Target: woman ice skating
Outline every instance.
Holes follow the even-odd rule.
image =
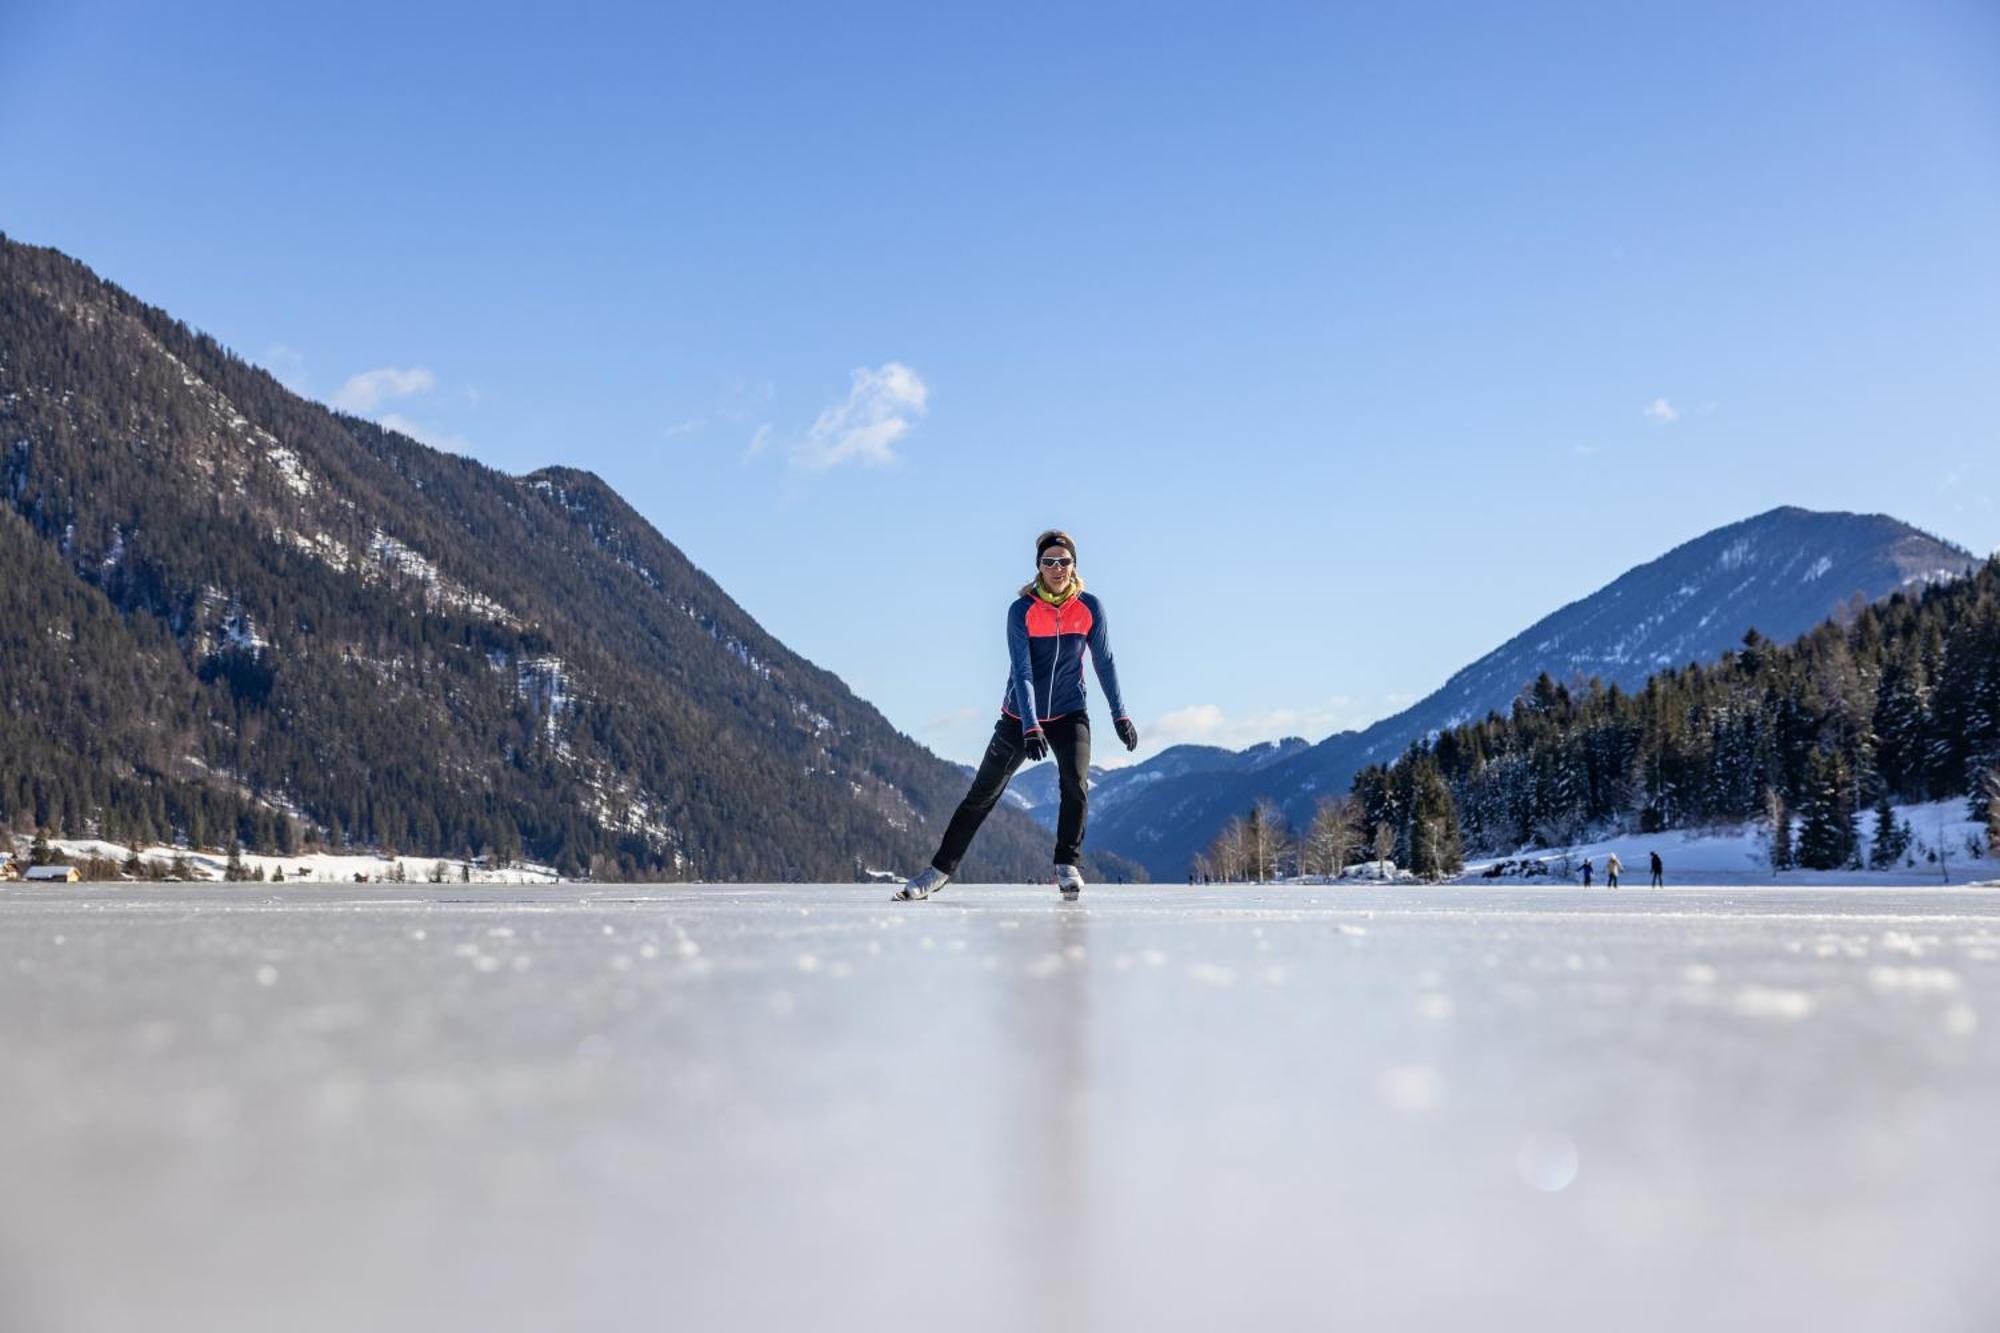
[[[1664,888],[1663,867],[1663,861],[1657,851],[1651,851],[1650,856],[1651,887]]]
[[[1054,752],[1060,771],[1060,805],[1054,854],[1054,883],[1066,898],[1076,898],[1084,884],[1076,865],[1085,831],[1090,738],[1082,664],[1086,648],[1113,716],[1116,733],[1128,751],[1136,748],[1139,733],[1123,708],[1101,600],[1084,590],[1072,537],[1059,530],[1049,530],[1035,540],[1037,576],[1021,590],[1006,614],[1010,666],[1001,715],[969,790],[950,821],[930,866],[909,880],[894,897],[904,901],[925,899],[949,883],[975,834],[1024,759],[1038,762]]]
[[[1615,889],[1619,888],[1619,879],[1622,869],[1622,863],[1616,854],[1612,853],[1607,856],[1605,868],[1608,888]]]

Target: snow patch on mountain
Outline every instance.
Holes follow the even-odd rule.
[[[434,561],[378,528],[372,532],[368,550],[370,559],[377,569],[412,579],[422,585],[425,604],[428,608],[456,610],[478,618],[512,626],[520,625],[519,617],[494,599],[440,573]]]

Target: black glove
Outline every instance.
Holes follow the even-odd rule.
[[[1117,735],[1128,751],[1134,751],[1138,743],[1138,732],[1135,724],[1128,718],[1121,717],[1115,720],[1115,728]]]
[[[1029,762],[1039,762],[1046,759],[1050,752],[1049,744],[1043,731],[1039,728],[1028,731],[1024,736],[1024,745]]]

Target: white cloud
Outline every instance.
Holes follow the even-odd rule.
[[[846,399],[823,410],[804,440],[792,450],[792,465],[808,471],[820,471],[852,461],[875,467],[898,461],[892,446],[908,432],[912,420],[927,411],[928,387],[913,369],[893,360],[874,370],[859,367],[852,372],[852,385]]]
[[[1642,410],[1643,415],[1649,419],[1658,421],[1664,424],[1679,421],[1681,414],[1665,397],[1656,397],[1653,401],[1645,406]]]
[[[350,377],[332,397],[332,406],[358,414],[371,413],[385,401],[402,399],[430,391],[435,387],[435,376],[427,369],[419,367],[409,369],[385,368],[370,370]]]
[[[1198,704],[1174,710],[1141,725],[1142,749],[1150,754],[1173,745],[1190,743],[1238,749],[1295,735],[1316,742],[1339,730],[1359,725],[1365,720],[1348,696],[1335,696],[1316,706],[1296,709],[1281,708],[1256,714],[1231,716],[1216,704]]]

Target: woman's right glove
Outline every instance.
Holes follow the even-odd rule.
[[[1121,717],[1115,720],[1115,728],[1117,735],[1128,751],[1135,750],[1138,743],[1138,732],[1135,724],[1128,718]]]
[[[1045,760],[1050,752],[1049,745],[1044,733],[1039,727],[1025,733],[1023,740],[1029,762],[1039,762]]]

